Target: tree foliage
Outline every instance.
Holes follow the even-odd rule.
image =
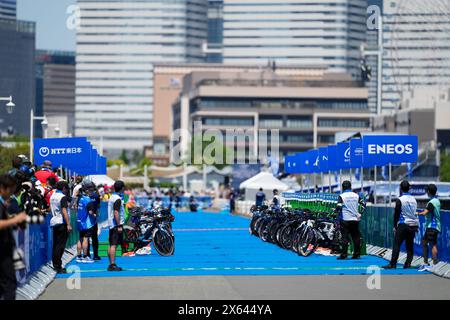
[[[15,147],[8,148],[10,147],[6,147],[0,146],[0,174],[2,174],[8,172],[12,167],[12,161],[14,157],[20,154],[23,154],[29,157],[29,145],[26,143],[19,143],[14,146]]]
[[[443,182],[450,182],[450,156],[442,154],[441,156],[440,175],[440,180]]]

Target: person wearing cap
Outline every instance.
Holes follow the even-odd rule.
[[[438,236],[441,231],[441,216],[440,214],[441,204],[437,196],[437,188],[435,184],[429,184],[427,188],[427,193],[430,199],[427,204],[426,209],[418,213],[420,215],[425,216],[426,221],[425,224],[426,229],[422,240],[424,264],[419,268],[419,271],[427,271],[432,268],[428,262],[428,246],[431,245],[432,261],[435,266],[438,262],[438,251],[437,244]]]
[[[59,177],[52,171],[52,162],[48,160],[45,160],[43,164],[41,169],[35,173],[35,176],[37,180],[41,182],[41,184],[45,186],[49,177],[54,177],[57,183],[59,181]]]
[[[400,183],[401,196],[396,201],[394,215],[394,231],[395,235],[391,259],[389,264],[383,267],[385,269],[394,269],[396,268],[401,246],[403,242],[405,242],[407,257],[403,268],[406,269],[411,267],[411,263],[414,255],[414,239],[419,227],[419,220],[417,212],[417,200],[409,193],[410,185],[408,181],[405,180]]]

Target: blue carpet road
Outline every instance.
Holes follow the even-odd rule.
[[[371,256],[365,256],[360,260],[337,261],[335,256],[324,256],[316,254],[306,258],[289,251],[283,250],[273,244],[265,243],[259,239],[250,235],[248,230],[249,219],[241,217],[221,214],[205,213],[183,213],[176,214],[176,219],[173,225],[176,241],[175,255],[168,257],[162,257],[153,248],[151,256],[118,257],[116,263],[125,270],[121,272],[107,272],[108,260],[103,257],[101,261],[91,264],[77,264],[74,260],[67,268],[73,265],[79,266],[82,277],[167,276],[202,276],[283,275],[357,275],[366,274],[368,267],[374,265],[380,266],[385,265],[386,261],[380,258]],[[404,270],[400,268],[395,270],[382,270],[382,274],[422,274],[414,269]],[[100,238],[102,242],[107,240],[107,230],[103,230]],[[58,275],[58,278],[66,278],[71,275]]]

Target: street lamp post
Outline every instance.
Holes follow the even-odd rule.
[[[44,127],[45,123],[49,124],[48,123],[45,116],[39,117],[40,116],[35,117],[33,108],[31,108],[30,115],[30,147],[29,151],[30,155],[30,160],[33,164],[34,158],[33,152],[34,144],[33,140],[34,138],[34,121],[37,120],[42,120],[42,124]]]
[[[10,97],[0,97],[0,101],[9,101],[6,104],[6,109],[8,114],[12,114],[13,110],[13,109],[15,106],[15,105],[12,100],[12,96],[8,96]]]

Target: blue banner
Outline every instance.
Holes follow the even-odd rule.
[[[362,140],[360,139],[352,139],[350,142],[350,164],[351,168],[356,168],[360,169],[363,165],[363,151]]]
[[[328,153],[327,151],[328,156],[328,170],[331,171],[335,171],[339,170],[339,168],[337,162],[338,161],[337,158],[338,157],[337,152],[337,147],[336,145],[335,145],[328,146]]]
[[[311,173],[318,173],[320,172],[319,161],[319,151],[316,149],[315,149],[307,152],[311,170]]]
[[[49,160],[51,161],[54,167],[63,166],[69,169],[75,166],[86,166],[90,164],[91,151],[92,147],[86,138],[53,138],[51,139],[34,139],[34,161],[36,165],[42,165],[44,161]]]
[[[375,135],[371,136],[369,135],[363,137],[363,164],[366,166],[379,166],[389,164],[416,163],[418,158],[418,140],[417,136],[403,135]]]
[[[326,147],[322,147],[318,149],[319,153],[319,166],[320,172],[328,172],[329,168],[328,167],[328,148]]]
[[[92,148],[91,151],[90,159],[90,163],[88,165],[84,166],[71,167],[71,171],[72,170],[78,174],[83,175],[95,175],[99,174],[101,165],[100,162],[100,157],[96,149]]]
[[[338,169],[349,169],[351,168],[350,161],[350,143],[346,142],[341,142],[337,144],[337,161]]]
[[[296,173],[297,165],[295,161],[295,155],[289,155],[285,157],[284,167],[285,173]]]
[[[296,162],[300,167],[298,171],[298,173],[306,174],[312,172],[312,169],[310,165],[309,155],[308,152],[302,152],[304,153],[299,153],[295,155]]]

